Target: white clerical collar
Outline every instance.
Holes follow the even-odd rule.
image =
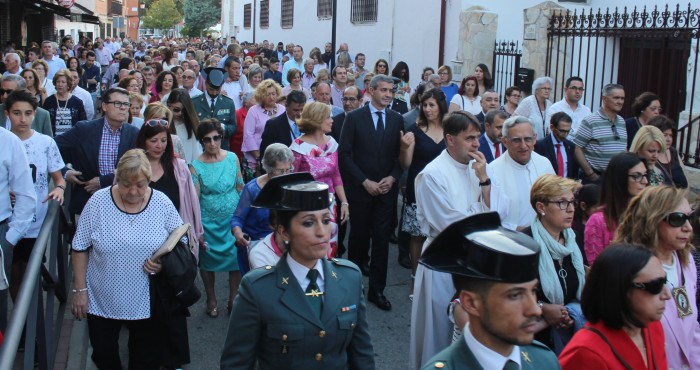
[[[515,344],[509,356],[505,357],[480,343],[471,333],[469,323],[467,323],[464,328],[463,332],[463,336],[467,346],[483,369],[503,369],[506,363],[510,360],[517,363],[520,369],[521,367],[520,348]]]
[[[521,164],[517,162],[512,158],[510,154],[509,154],[504,153],[505,157],[506,157],[505,160],[509,162],[511,165],[521,169],[527,169],[527,168],[532,162],[532,152],[530,159],[527,164]],[[510,153],[510,151],[506,152]]]

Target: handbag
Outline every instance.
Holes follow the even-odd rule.
[[[161,276],[164,280],[174,300],[177,304],[170,308],[171,312],[180,308],[186,308],[191,306],[201,298],[201,293],[195,284],[198,270],[196,259],[190,248],[190,244],[194,243],[190,224],[185,224],[174,230],[161,248],[153,255],[152,259],[160,258],[162,266]],[[188,243],[183,243],[182,238],[186,232]]]

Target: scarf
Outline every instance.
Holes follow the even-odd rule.
[[[532,233],[534,239],[540,247],[539,268],[540,283],[543,293],[552,304],[564,304],[564,294],[560,283],[558,274],[552,259],[562,260],[567,256],[572,255],[572,261],[577,274],[579,283],[576,297],[580,302],[581,294],[585,279],[582,256],[580,250],[575,241],[575,235],[572,229],[568,228],[563,231],[566,242],[565,246],[561,245],[558,241],[554,239],[544,227],[539,218],[535,218],[531,226]]]

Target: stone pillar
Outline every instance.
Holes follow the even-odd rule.
[[[498,15],[479,6],[474,6],[465,10],[460,13],[459,43],[457,55],[458,60],[462,62],[462,71],[453,71],[453,80],[460,81],[465,76],[472,74],[477,64],[483,63],[491,68],[498,24]]]
[[[560,11],[567,11],[565,8],[552,1],[546,1],[530,8],[524,9],[524,29],[523,54],[521,61],[521,66],[535,70],[535,78],[546,76],[546,61],[548,50],[547,45],[548,35],[547,30],[552,15],[556,14]],[[562,81],[555,79],[556,91],[561,91],[561,87]],[[553,53],[551,60],[556,61],[556,53]],[[560,53],[565,53],[562,45]],[[559,59],[564,61],[564,58]]]

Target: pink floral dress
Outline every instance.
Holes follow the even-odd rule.
[[[329,141],[322,147],[302,141],[300,138],[295,139],[290,146],[294,156],[294,172],[310,172],[316,181],[326,183],[329,187],[329,192],[334,195],[336,186],[343,186],[339,170],[337,149],[339,144],[330,136]],[[336,206],[335,197],[331,197],[331,204],[330,208],[332,220],[331,243],[331,256],[335,256],[337,250],[338,228],[336,217]]]

